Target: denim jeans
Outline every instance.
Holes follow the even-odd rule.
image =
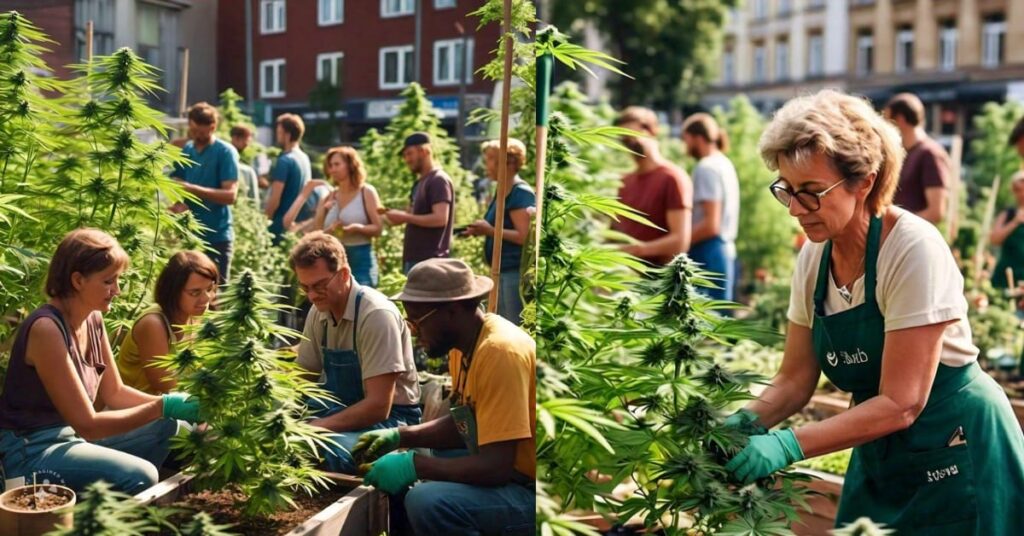
[[[56,426],[19,434],[9,430],[0,430],[0,450],[3,454],[3,464],[7,479],[23,477],[31,484],[34,472],[38,483],[46,481],[67,486],[78,492],[99,479],[112,484],[115,490],[131,494],[136,494],[155,484],[158,479],[158,468],[169,454],[169,440],[178,431],[178,421],[171,419],[159,419],[127,433],[89,442],[78,436],[70,426]]]
[[[521,315],[523,307],[522,299],[520,293],[520,273],[517,269],[513,271],[505,271],[500,273],[500,284],[497,311],[499,315],[517,325],[521,325]]]
[[[729,253],[729,246],[719,235],[703,241],[691,247],[689,255],[692,260],[701,264],[704,270],[712,273],[714,277],[721,279],[713,282],[720,288],[699,288],[700,292],[713,299],[731,301],[733,297],[733,289],[735,282],[735,257]]]
[[[427,481],[415,485],[405,495],[404,508],[415,535],[447,534],[470,535],[494,534],[499,535],[533,535],[536,529],[535,504],[535,488],[516,484],[493,487],[485,487],[451,482]]]
[[[332,445],[323,453],[324,463],[329,471],[348,474],[357,474],[357,469],[351,451],[361,434],[368,431],[419,424],[423,413],[418,406],[404,406],[392,405],[391,411],[387,419],[369,427],[355,431],[330,434],[330,438],[338,443],[341,447]],[[331,410],[319,413],[317,417],[324,417],[345,409],[344,405],[339,405]]]

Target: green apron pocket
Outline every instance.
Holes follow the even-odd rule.
[[[972,461],[966,444],[912,453],[904,482],[894,482],[895,485],[909,484],[918,490],[906,507],[906,518],[914,529],[930,527],[951,534],[972,534],[976,523],[978,508]]]

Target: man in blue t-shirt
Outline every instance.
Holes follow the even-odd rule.
[[[276,140],[283,150],[270,174],[271,186],[265,209],[266,216],[272,220],[270,231],[275,237],[275,244],[285,232],[284,218],[312,175],[310,159],[299,147],[305,128],[300,116],[292,114],[283,114],[276,119]],[[317,200],[311,196],[306,205],[311,204],[314,211]],[[307,209],[305,218],[301,211],[298,220],[306,219],[311,211]]]
[[[236,199],[239,157],[235,147],[213,135],[217,128],[218,114],[216,108],[205,102],[198,102],[188,110],[189,139],[181,152],[194,163],[174,166],[171,177],[181,181],[185,190],[199,198],[198,202],[187,199],[185,206],[206,229],[200,236],[210,250],[208,254],[218,267],[222,284],[228,280],[233,246],[233,222],[231,208]]]

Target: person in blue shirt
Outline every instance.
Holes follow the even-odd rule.
[[[283,150],[270,174],[271,186],[265,209],[266,216],[272,220],[270,231],[275,237],[276,244],[287,229],[285,225],[285,216],[307,183],[311,180],[312,172],[310,159],[299,147],[305,130],[304,123],[300,116],[293,114],[283,114],[276,119],[276,140]],[[319,199],[311,195],[307,202],[308,208],[300,212],[298,220],[305,220],[312,217]]]
[[[209,257],[217,264],[222,284],[229,279],[234,234],[231,206],[236,200],[239,169],[239,158],[237,150],[229,143],[217,138],[214,133],[217,127],[218,113],[215,107],[205,102],[198,102],[188,110],[189,140],[181,151],[194,163],[174,166],[171,177],[181,181],[185,190],[199,198],[199,201],[187,200],[184,205],[206,229],[200,237],[210,250]]]
[[[518,176],[518,172],[526,162],[526,147],[521,141],[510,137],[508,141],[507,168],[506,179],[508,183],[506,198],[500,273],[500,284],[497,311],[499,315],[518,325],[523,307],[520,291],[520,274],[524,244],[529,233],[531,212],[536,205],[535,194],[530,185]],[[479,220],[468,226],[465,236],[485,236],[484,255],[488,264],[492,262],[496,217],[496,194],[491,200],[484,219]],[[498,179],[500,145],[498,140],[491,140],[481,145],[487,174],[495,183]]]

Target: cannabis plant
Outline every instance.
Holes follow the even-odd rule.
[[[323,472],[317,471],[318,450],[331,442],[325,431],[308,425],[307,398],[330,398],[324,391],[305,379],[290,350],[274,350],[267,348],[273,341],[296,337],[297,333],[273,323],[283,306],[275,304],[275,296],[248,270],[241,273],[221,295],[218,310],[207,314],[204,323],[192,328],[194,339],[178,353],[161,359],[161,366],[173,370],[179,379],[179,386],[198,399],[201,410],[200,417],[208,426],[199,426],[186,435],[175,437],[171,444],[188,459],[184,470],[194,474],[197,488],[219,490],[232,485],[249,498],[240,506],[246,515],[263,515],[295,505],[293,497],[296,492],[311,493],[327,485]]]
[[[1020,161],[1013,147],[1008,146],[1009,135],[1017,121],[1024,117],[1024,106],[1020,103],[1011,101],[1002,104],[993,102],[986,103],[973,121],[974,130],[980,134],[970,144],[971,152],[969,182],[965,185],[967,190],[960,193],[961,197],[973,194],[974,199],[978,198],[979,187],[992,187],[995,177],[1001,177],[1000,189],[997,193],[997,208],[1008,208],[1016,205],[1009,184],[1012,174],[1020,169]]]

